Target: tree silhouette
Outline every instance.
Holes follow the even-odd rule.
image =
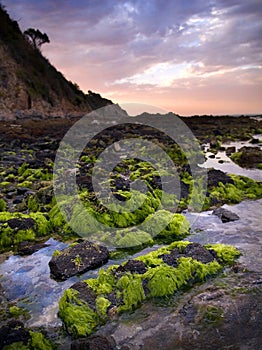
[[[24,30],[24,34],[27,39],[32,45],[35,49],[40,49],[41,45],[45,43],[50,43],[50,41],[46,33],[42,33],[40,30],[31,28],[28,28],[25,32]]]

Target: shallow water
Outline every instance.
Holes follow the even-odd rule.
[[[77,281],[84,279],[96,277],[99,269],[87,272],[80,277],[75,276],[63,282],[57,282],[50,278],[50,273],[48,264],[54,250],[66,247],[67,246],[63,243],[50,239],[46,242],[51,246],[42,249],[28,257],[12,256],[0,265],[1,276],[0,281],[5,291],[5,295],[8,300],[17,302],[18,306],[25,307],[30,313],[31,318],[27,322],[28,326],[52,325],[56,326],[62,323],[57,316],[58,306],[58,302],[64,290],[68,288]],[[232,206],[225,205],[224,207],[234,212],[240,216],[240,220],[223,224],[220,219],[209,211],[196,214],[194,213],[186,213],[185,215],[192,224],[192,234],[185,239],[203,244],[210,243],[219,243],[232,244],[241,250],[243,254],[239,260],[250,270],[258,272],[262,272],[262,234],[261,223],[262,199],[255,201],[243,201],[242,203]],[[118,264],[124,260],[112,260],[107,263],[104,268],[111,264]],[[155,246],[144,250],[136,255],[136,256],[158,248]]]
[[[249,169],[243,168],[239,166],[235,163],[226,155],[225,151],[218,151],[214,158],[208,158],[215,155],[211,152],[207,151],[210,145],[203,145],[206,151],[206,155],[207,159],[204,164],[199,165],[205,168],[213,168],[222,171],[226,173],[239,175],[248,177],[258,181],[262,181],[262,171],[258,169]],[[248,141],[237,141],[235,142],[225,143],[220,146],[227,148],[230,147],[235,147],[237,152],[241,147],[247,146],[250,147],[260,147],[262,150],[262,144],[252,144]],[[255,138],[262,140],[262,135],[260,134],[258,135],[254,135],[254,139]],[[223,163],[219,163],[219,161],[223,161]]]
[[[255,201],[246,200],[236,205],[224,205],[223,207],[237,214],[241,218],[239,220],[226,223],[222,223],[220,219],[209,211],[197,214],[191,213],[185,213],[186,216],[193,226],[191,235],[186,239],[203,244],[212,243],[221,243],[235,245],[243,254],[239,261],[241,262],[250,270],[258,272],[262,272],[262,228],[261,223],[262,203],[262,199]]]

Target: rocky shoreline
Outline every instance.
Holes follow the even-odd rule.
[[[111,322],[99,328],[95,334],[84,339],[65,341],[55,334],[44,329],[27,330],[22,324],[28,316],[24,310],[5,300],[4,291],[1,291],[1,305],[6,314],[1,314],[0,331],[1,348],[10,348],[9,344],[22,342],[26,349],[34,349],[41,345],[43,349],[51,349],[55,342],[60,349],[87,349],[113,349],[130,350],[163,348],[168,349],[202,349],[204,345],[208,349],[239,348],[244,344],[248,350],[260,343],[260,334],[255,330],[261,320],[261,315],[258,306],[261,301],[261,279],[257,272],[247,271],[240,263],[234,263],[226,273],[193,288],[182,294],[176,292],[176,299],[170,296],[161,300],[147,301],[137,310],[130,313],[117,314],[123,305],[121,300],[112,304],[112,300],[102,293],[91,299],[97,304],[99,317],[109,317]],[[56,266],[58,279],[68,278],[70,275],[83,273],[88,268],[95,268],[105,263],[108,259],[123,253],[123,249],[103,250],[100,261],[90,264],[93,252],[84,264],[85,255],[74,247],[87,244],[81,241],[63,219],[55,202],[52,184],[52,171],[57,149],[60,140],[77,119],[55,119],[44,120],[20,120],[9,122],[0,122],[0,142],[1,146],[0,177],[1,195],[0,200],[1,258],[10,255],[9,251],[22,255],[29,255],[43,248],[48,237],[53,237],[61,241],[74,242],[71,249],[55,253],[51,261],[62,261]],[[254,200],[262,197],[261,183],[244,177],[228,175],[219,170],[208,169],[207,196],[203,209],[215,208],[214,212],[225,224],[238,219],[236,215],[224,209],[215,209],[226,203],[237,203],[247,198]],[[189,126],[201,144],[208,143],[214,151],[221,147],[221,143],[233,138],[237,140],[250,139],[254,144],[254,135],[261,133],[262,122],[248,117],[217,117],[206,116],[183,119]],[[152,238],[146,238],[144,230],[139,233],[143,237],[139,241],[137,232],[127,232],[123,229],[120,237],[115,236],[113,241],[116,247],[120,240],[136,247],[136,252],[147,246],[169,244],[188,235],[189,231],[182,218],[182,213],[189,203],[191,183],[189,170],[181,156],[179,168],[182,196],[177,204],[179,213],[172,213],[172,198],[167,196],[171,204],[161,217],[168,217],[174,215],[181,221],[180,226],[169,226],[164,234]],[[113,191],[118,198],[124,201],[133,179],[131,175],[134,170],[138,177],[146,181],[152,189],[150,201],[138,215],[150,216],[152,208],[159,200],[158,195],[162,190],[160,178],[155,175],[151,176],[152,168],[143,163],[143,171],[138,170],[141,165],[139,160],[136,164],[123,162],[120,170],[125,173],[125,178],[119,177],[117,170],[113,176]],[[108,141],[118,140],[122,131],[116,128],[107,135],[94,141],[91,148],[85,149],[81,156],[77,181],[81,193],[89,193],[87,200],[89,210],[94,211],[97,207],[97,202],[93,200],[92,187],[90,183],[90,166],[94,162],[94,158]],[[120,222],[120,218],[100,209],[100,219],[109,224]],[[182,256],[178,258],[201,259],[201,248],[197,253]],[[126,227],[136,219],[130,215],[124,218]],[[137,283],[128,270],[129,281],[126,286]],[[172,256],[169,250],[163,263],[168,265]],[[100,238],[106,247],[109,237],[103,234]],[[261,150],[256,155],[256,167],[260,164]],[[167,141],[159,135],[152,135],[161,143]],[[75,290],[82,294],[82,285],[76,285]],[[80,216],[77,217],[78,225],[85,223]],[[139,132],[148,136],[148,128]],[[99,234],[90,225],[90,233]],[[141,290],[140,296],[147,293],[147,289]],[[134,128],[124,130],[134,134]],[[67,317],[64,312],[63,321],[67,324]],[[245,332],[240,331],[248,321]],[[107,299],[114,307],[108,308]],[[74,303],[84,306],[75,298]],[[167,176],[165,180],[168,184],[171,179]],[[146,226],[148,236],[151,228]],[[139,275],[137,266],[134,272]],[[119,277],[123,277],[124,268]],[[253,318],[247,318],[251,312]],[[168,148],[173,147],[168,141]],[[161,313],[161,320],[156,316]],[[234,159],[242,159],[236,155]],[[143,270],[142,274],[150,273]]]

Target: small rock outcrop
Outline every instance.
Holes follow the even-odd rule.
[[[225,223],[227,222],[239,220],[241,218],[238,215],[224,208],[215,208],[217,209],[213,210],[212,214],[218,216],[224,224]]]
[[[34,243],[27,241],[23,241],[18,244],[17,254],[22,256],[26,255],[30,255],[41,249],[49,246],[49,244],[41,243]]]
[[[230,183],[233,184],[234,182],[232,178],[221,170],[211,169],[209,170],[208,171],[208,188],[210,188],[218,186],[220,182],[224,184]]]
[[[53,256],[49,263],[50,271],[53,278],[57,280],[64,280],[75,275],[83,273],[91,269],[94,269],[104,264],[108,261],[109,257],[109,252],[107,248],[98,244],[87,241],[82,242],[77,244],[69,247],[59,252]]]

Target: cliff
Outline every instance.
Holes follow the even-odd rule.
[[[37,118],[75,116],[82,115],[93,110],[112,103],[111,101],[103,98],[98,94],[89,91],[88,94],[83,93],[76,85],[69,81],[41,54],[40,50],[34,48],[26,39],[21,31],[17,22],[12,20],[0,4],[0,120],[9,120],[28,117]]]

